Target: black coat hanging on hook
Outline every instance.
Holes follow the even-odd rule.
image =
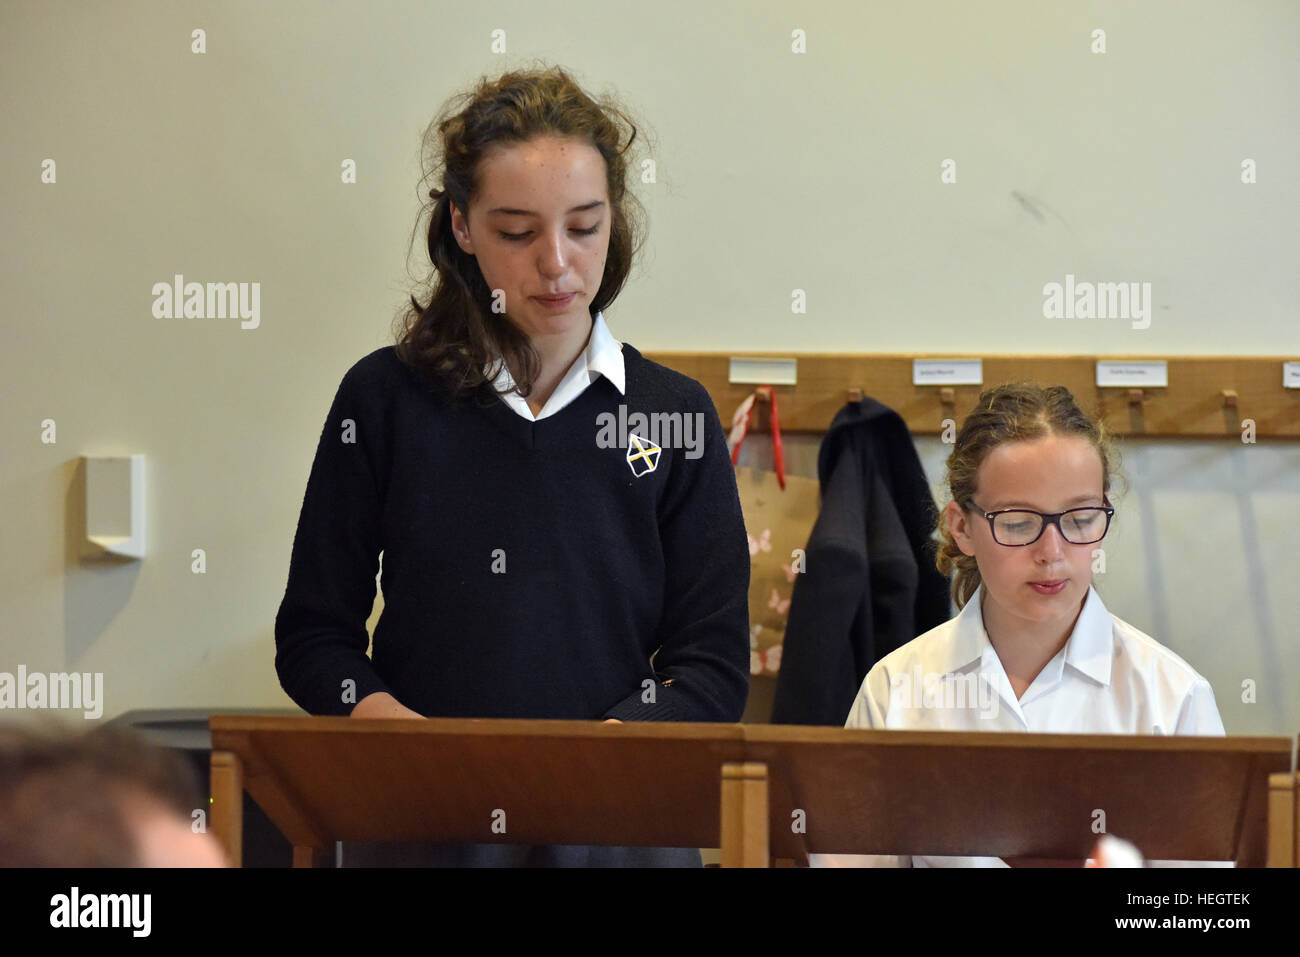
[[[771,723],[842,726],[866,673],[883,656],[952,616],[949,582],[935,567],[935,502],[910,433],[900,415],[868,396],[843,408],[835,417],[820,447],[818,465],[822,504],[806,550],[806,569],[795,581],[773,707]]]

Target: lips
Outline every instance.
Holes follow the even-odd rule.
[[[1056,580],[1044,582],[1032,582],[1028,583],[1038,594],[1049,595],[1058,594],[1068,584],[1068,580]]]
[[[541,309],[546,310],[550,310],[552,314],[557,314],[565,312],[571,307],[576,298],[575,294],[572,293],[557,297],[540,297],[536,296],[532,297],[538,304]]]

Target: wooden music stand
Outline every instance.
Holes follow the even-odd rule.
[[[240,861],[240,788],[245,788],[294,845],[294,866],[319,864],[334,840],[402,840],[453,843],[594,844],[721,848],[723,867],[807,862],[808,853],[934,854],[1082,860],[1094,846],[1099,810],[1107,831],[1134,841],[1148,859],[1234,860],[1241,866],[1300,864],[1298,790],[1289,738],[1149,736],[870,731],[800,726],[483,719],[402,719],[212,716],[212,824],[234,862]]]
[[[772,855],[805,864],[809,853],[899,854],[996,857],[1082,862],[1100,836],[1093,827],[1104,819],[1105,831],[1134,842],[1148,860],[1235,860],[1239,866],[1296,866],[1296,777],[1291,771],[1291,742],[1288,738],[1030,734],[858,730],[767,725],[745,727],[746,760],[766,767]],[[768,852],[762,847],[749,847],[747,865]]]
[[[294,846],[294,866],[318,865],[335,840],[418,841],[453,843],[584,844],[715,847],[720,830],[721,767],[742,757],[742,726],[730,724],[481,719],[356,719],[341,717],[212,716],[212,825],[234,862],[240,861],[240,787],[245,788]]]

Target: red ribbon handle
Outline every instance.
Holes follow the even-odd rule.
[[[772,385],[763,385],[756,388],[752,399],[767,399],[771,409],[770,422],[773,444],[774,467],[776,472],[779,486],[782,490],[786,488],[783,448],[781,437],[777,397]],[[731,458],[733,465],[737,464],[741,445],[748,430],[753,414],[755,402],[750,403],[744,414],[742,423],[733,422],[733,429],[738,428],[739,433],[732,450]]]

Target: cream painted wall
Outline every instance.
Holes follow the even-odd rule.
[[[311,458],[336,385],[354,360],[389,341],[389,322],[422,265],[406,248],[418,208],[418,137],[443,100],[481,75],[539,60],[566,65],[595,92],[611,87],[651,127],[658,182],[637,187],[651,218],[643,262],[608,318],[616,335],[642,349],[1257,354],[1297,359],[1297,62],[1293,54],[1300,12],[1293,2],[1042,3],[497,3],[8,2],[0,6],[0,105],[5,349],[0,354],[0,519],[0,670],[104,672],[104,718],[142,707],[288,707],[272,668],[274,620]],[[1300,732],[1299,444],[1147,441],[1124,450],[1132,484],[1104,593],[1113,611],[1174,647],[1212,680],[1230,733]],[[149,556],[125,565],[81,560],[80,455],[147,454]],[[1123,320],[1044,320],[1041,287],[1070,273],[1082,280],[1151,282],[1154,312],[1147,330]],[[179,273],[195,281],[260,282],[261,321],[154,319],[151,287]],[[923,439],[922,454],[937,483],[944,449]],[[1258,163],[1258,183],[1240,183],[1242,159]],[[794,288],[807,291],[808,314],[790,313]],[[957,183],[939,183],[944,158],[957,161]],[[1245,679],[1258,681],[1258,703],[1239,702]],[[339,182],[344,159],[357,161],[358,183]],[[206,30],[207,53],[190,53],[193,29]],[[191,573],[193,549],[206,550],[207,574]],[[1106,30],[1107,53],[1089,52],[1095,28]],[[790,52],[794,29],[807,31],[807,53]],[[44,160],[57,162],[57,183],[41,183]],[[488,49],[496,29],[505,30],[506,55]],[[55,420],[57,442],[41,441],[45,419]]]

